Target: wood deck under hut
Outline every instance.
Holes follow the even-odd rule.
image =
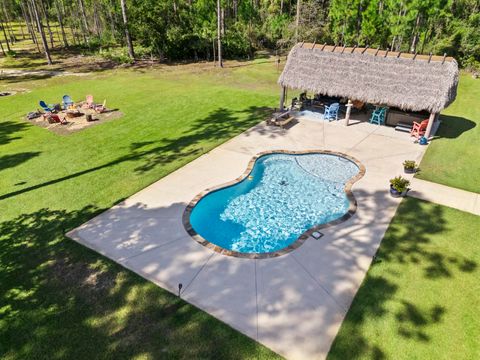
[[[286,65],[278,81],[281,86],[280,109],[284,109],[287,88],[301,90],[333,97],[345,98],[372,104],[392,107],[405,111],[418,112],[427,111],[429,120],[425,136],[430,137],[434,121],[440,112],[455,100],[459,74],[457,61],[453,57],[410,54],[368,48],[331,46],[308,43],[298,43],[290,51]],[[347,107],[344,125],[348,125],[351,107]]]

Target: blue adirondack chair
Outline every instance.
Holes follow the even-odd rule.
[[[74,102],[69,95],[64,95],[63,98],[63,105],[64,109],[68,109],[68,107],[74,104]]]
[[[48,105],[44,102],[46,101],[41,100],[40,102],[39,100],[39,104],[42,109],[46,112],[54,112],[54,110],[55,110],[53,105]]]
[[[338,120],[338,113],[340,105],[339,103],[332,103],[332,104],[328,106],[328,105],[325,106],[325,110],[323,115],[323,119],[326,120]]]
[[[385,117],[387,108],[383,107],[382,107],[373,111],[369,121],[370,123],[380,125],[384,125],[385,123]]]

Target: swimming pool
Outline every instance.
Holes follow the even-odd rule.
[[[271,153],[260,156],[253,162],[253,167],[244,179],[232,185],[220,188],[198,198],[187,210],[187,222],[191,229],[190,233],[199,237],[200,242],[212,244],[215,250],[237,256],[253,254],[279,255],[292,247],[307,230],[338,220],[350,212],[355,202],[349,188],[357,178],[361,177],[361,169],[354,159],[330,153]]]

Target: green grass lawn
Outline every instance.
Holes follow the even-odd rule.
[[[31,80],[27,78],[0,81],[0,89],[28,89],[23,93],[0,99],[0,357],[8,359],[47,358],[274,358],[274,353],[192,306],[114,263],[66,238],[64,233],[260,121],[265,115],[265,108],[277,106],[279,89],[275,82],[278,76],[274,61],[259,59],[253,62],[231,62],[226,69],[218,70],[207,64],[99,71],[85,77],[60,77]],[[330,354],[331,358],[374,357],[416,358],[435,357],[457,358],[456,354],[478,355],[479,324],[474,311],[480,307],[478,299],[479,246],[474,240],[480,229],[478,218],[446,208],[409,199],[404,201],[379,250],[379,260],[372,266]],[[422,164],[421,177],[459,187],[478,187],[474,159],[478,157],[478,129],[470,123],[478,120],[478,107],[472,94],[478,94],[480,82],[462,76],[457,102],[446,112],[455,118],[445,120],[440,131],[441,138],[432,143]],[[69,94],[78,101],[91,92],[100,103],[106,97],[108,107],[120,109],[124,117],[65,136],[58,135],[24,121],[21,117],[38,106],[38,100],[60,103],[62,95]],[[449,166],[455,166],[455,175],[449,179]],[[30,65],[18,62],[19,67]]]
[[[2,83],[3,88],[28,88],[30,92],[0,99],[0,357],[4,359],[65,358],[129,358],[133,359],[184,358],[275,358],[274,353],[205,313],[96,253],[66,238],[64,232],[79,225],[123,199],[178,168],[263,119],[266,106],[273,106],[277,99],[276,85],[271,80],[276,74],[275,63],[262,62],[246,67],[218,70],[204,66],[164,67],[149,71],[143,69],[100,72],[87,77],[60,77],[42,80]],[[62,94],[69,94],[78,101],[91,92],[99,102],[106,98],[108,108],[118,108],[124,114],[122,118],[94,126],[66,136],[61,136],[22,120],[21,116],[37,107],[38,100],[43,99],[49,103],[60,102]],[[242,78],[251,71],[256,80],[254,87]]]
[[[380,246],[377,256],[356,296],[329,354],[330,359],[480,359],[480,318],[478,312],[480,308],[480,245],[479,241],[480,227],[480,217],[449,208],[407,197],[401,204]]]
[[[480,193],[480,79],[474,79],[468,74],[461,77],[456,101],[441,114],[442,123],[437,134],[440,137],[431,143],[420,165],[421,171],[417,177],[423,179],[474,192]]]

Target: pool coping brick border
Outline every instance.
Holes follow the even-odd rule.
[[[361,179],[365,175],[366,169],[364,165],[357,159],[344,153],[326,150],[312,150],[300,151],[278,150],[260,152],[250,160],[244,173],[236,179],[214,187],[208,188],[195,196],[186,207],[182,216],[182,222],[185,229],[190,236],[198,243],[218,253],[225,255],[239,258],[258,259],[262,259],[278,257],[286,254],[298,248],[310,237],[313,232],[342,223],[352,217],[356,211],[357,207],[357,202],[351,189],[354,183]],[[336,155],[348,159],[357,165],[359,172],[345,183],[344,190],[349,201],[349,208],[347,212],[339,218],[324,224],[316,225],[302,233],[294,242],[287,247],[277,251],[266,253],[243,253],[226,249],[212,243],[205,239],[194,230],[190,222],[190,217],[193,209],[198,202],[206,195],[224,188],[232,186],[246,179],[250,174],[257,160],[261,157],[270,154],[287,154],[291,155],[318,154]]]

